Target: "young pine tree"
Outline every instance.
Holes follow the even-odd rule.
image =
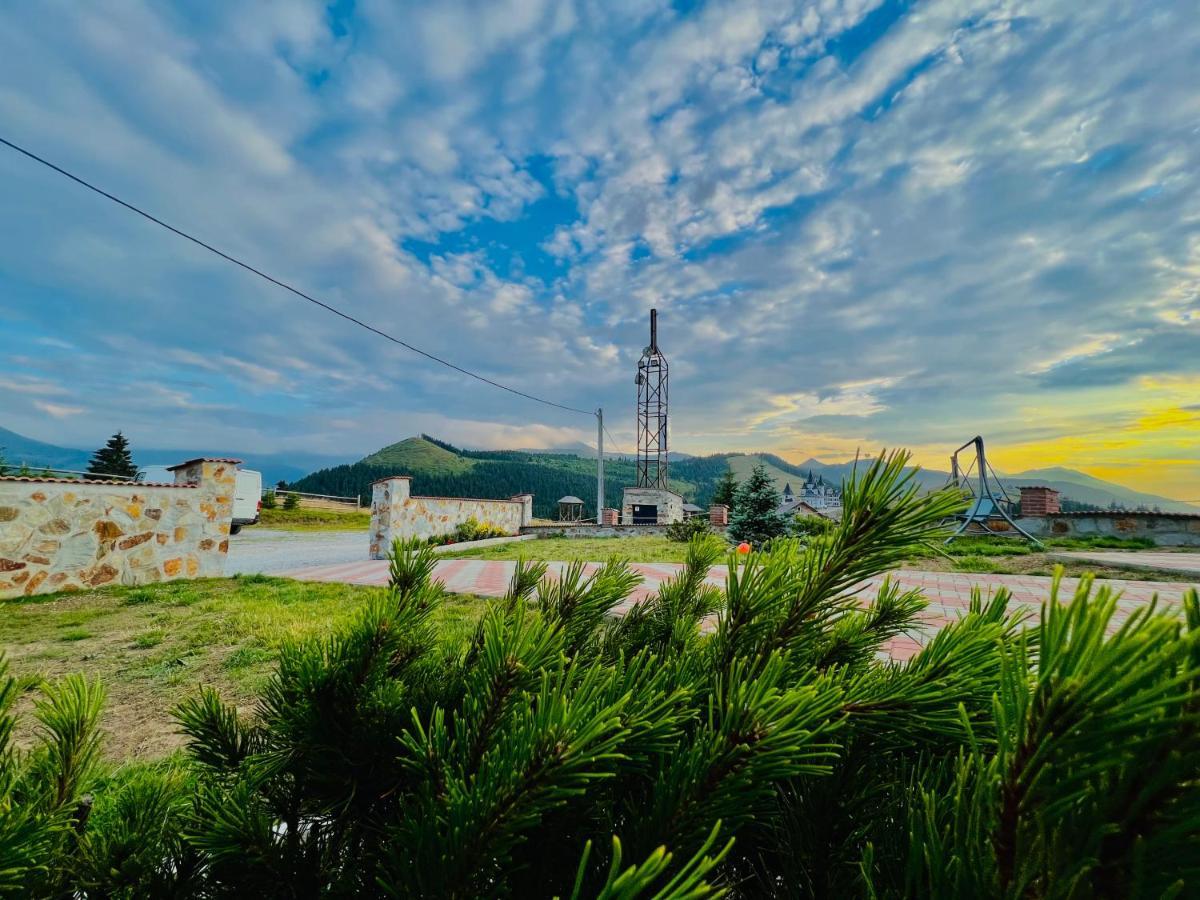
[[[724,505],[732,511],[735,502],[738,483],[732,471],[727,469],[718,480],[712,500],[713,505]]]
[[[107,441],[105,446],[96,450],[88,464],[87,470],[89,474],[136,478],[138,471],[132,460],[128,441],[120,430]]]
[[[762,465],[757,465],[750,476],[737,490],[730,520],[730,536],[738,541],[745,541],[757,546],[786,533],[786,521],[776,512],[781,500],[772,480]]]
[[[695,900],[718,897],[1067,898],[1184,897],[1200,874],[1200,597],[1190,590],[1179,609],[1128,608],[1085,576],[1061,604],[1056,583],[1038,621],[1006,608],[1009,591],[974,592],[968,607],[905,662],[885,658],[890,640],[919,629],[925,599],[889,580],[863,594],[860,587],[947,532],[941,523],[963,506],[955,491],[921,492],[903,454],[890,454],[849,478],[840,521],[816,541],[776,540],[768,551],[728,557],[725,590],[707,583],[711,567],[727,550],[715,536],[696,537],[681,571],[635,605],[628,602],[640,578],[618,559],[590,572],[580,562],[547,579],[546,563],[519,564],[504,598],[486,604],[473,625],[447,617],[433,550],[413,543],[394,546],[388,589],[365,598],[353,622],[324,636],[285,643],[256,708],[248,715],[207,687],[177,709],[190,760],[184,778],[145,768],[117,785],[93,778],[99,691],[78,678],[34,706],[44,743],[27,756],[10,743],[17,686],[0,671],[0,894],[80,898],[385,897]]]

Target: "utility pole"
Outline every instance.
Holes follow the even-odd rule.
[[[602,511],[604,507],[604,441],[603,408],[598,408],[596,412],[598,430],[597,435],[597,496],[596,519],[598,525],[602,524]]]

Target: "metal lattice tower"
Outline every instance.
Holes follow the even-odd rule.
[[[667,489],[668,453],[668,365],[657,344],[657,311],[652,309],[650,315],[650,342],[639,359],[636,383],[638,387],[637,425],[637,487]]]

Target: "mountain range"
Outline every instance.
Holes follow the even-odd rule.
[[[135,463],[140,467],[172,465],[190,458],[205,456],[233,457],[243,460],[245,467],[262,472],[265,484],[295,480],[314,470],[345,462],[345,458],[309,453],[303,451],[267,454],[231,452],[226,448],[199,447],[194,449],[158,449],[133,446],[132,453]],[[93,451],[60,446],[32,439],[0,426],[0,453],[9,465],[18,466],[25,464],[32,468],[46,467],[75,471],[84,471]]]
[[[243,459],[246,467],[262,471],[265,485],[283,481],[299,491],[360,496],[369,501],[369,482],[389,474],[408,474],[414,476],[413,492],[432,495],[502,497],[533,490],[537,515],[554,516],[556,499],[569,493],[584,499],[592,516],[595,496],[595,449],[585,443],[547,449],[511,450],[476,450],[460,448],[424,434],[392,444],[356,461],[301,451],[261,454],[200,447],[193,450],[133,448],[134,460],[140,466],[171,464],[192,456],[233,456]],[[717,480],[729,469],[742,481],[757,464],[763,465],[780,490],[787,482],[796,487],[810,474],[837,485],[854,470],[855,462],[827,463],[813,458],[797,465],[769,453],[738,453],[697,456],[671,454],[671,486],[688,500],[702,506],[710,500]],[[1057,489],[1065,499],[1090,506],[1158,509],[1167,512],[1200,513],[1200,506],[1138,491],[1067,468],[1055,467],[1001,474],[999,479],[1015,498],[1019,485],[1037,483]],[[0,451],[9,464],[84,470],[91,452],[38,441],[0,427]],[[624,454],[606,452],[606,504],[617,505],[621,489],[635,481],[635,463]],[[925,491],[945,486],[949,473],[921,468],[913,475]]]

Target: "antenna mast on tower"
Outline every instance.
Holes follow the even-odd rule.
[[[650,344],[645,349],[639,361],[636,381],[638,388],[637,425],[637,487],[667,489],[668,447],[668,365],[657,344],[657,311],[653,308],[650,313]]]

